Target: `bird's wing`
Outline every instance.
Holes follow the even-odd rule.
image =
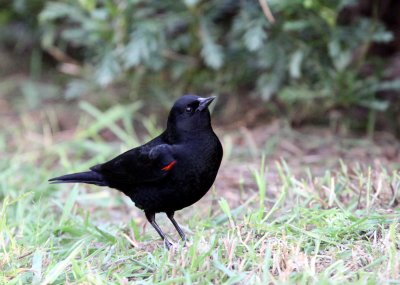
[[[160,180],[166,176],[174,167],[177,161],[174,159],[171,146],[167,144],[162,144],[154,146],[147,146],[145,145],[128,151],[105,163],[97,165],[90,169],[103,175],[110,186],[115,185],[133,185]]]

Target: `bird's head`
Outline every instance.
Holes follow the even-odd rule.
[[[170,112],[168,120],[168,128],[171,129],[185,131],[194,131],[199,130],[206,129],[211,127],[211,122],[210,113],[208,109],[209,104],[217,97],[214,96],[205,98],[194,95],[184,95],[177,100],[174,104]]]

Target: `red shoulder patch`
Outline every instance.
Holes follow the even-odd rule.
[[[168,171],[171,170],[176,163],[176,160],[173,161],[161,169],[164,171]]]

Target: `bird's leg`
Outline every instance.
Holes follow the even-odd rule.
[[[159,235],[163,240],[168,250],[172,245],[172,244],[167,238],[161,229],[158,225],[155,220],[155,213],[153,212],[145,212],[146,217],[150,224],[152,225]]]
[[[170,220],[174,226],[175,228],[178,232],[183,241],[186,241],[186,237],[183,231],[178,224],[174,218],[174,212],[166,212],[167,216]]]

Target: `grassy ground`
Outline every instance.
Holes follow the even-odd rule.
[[[25,114],[18,118],[4,118],[0,144],[0,284],[352,284],[400,284],[400,222],[400,174],[394,170],[399,168],[398,142],[382,135],[376,140],[341,138],[323,130],[309,130],[295,131],[278,122],[252,131],[242,128],[218,132],[223,139],[225,150],[224,162],[215,186],[198,204],[178,212],[176,217],[189,237],[187,245],[181,243],[172,226],[162,214],[157,216],[160,226],[176,241],[173,250],[167,251],[155,232],[146,222],[143,215],[128,198],[110,189],[78,185],[48,185],[47,179],[60,174],[85,169],[153,136],[159,131],[149,119],[140,118],[148,130],[141,140],[137,139],[129,118],[139,106],[116,106],[103,113],[88,104],[81,104],[82,117],[75,131],[50,132],[57,129],[57,115],[50,109],[43,110],[40,115]],[[104,141],[104,133],[110,133],[124,143]]]

